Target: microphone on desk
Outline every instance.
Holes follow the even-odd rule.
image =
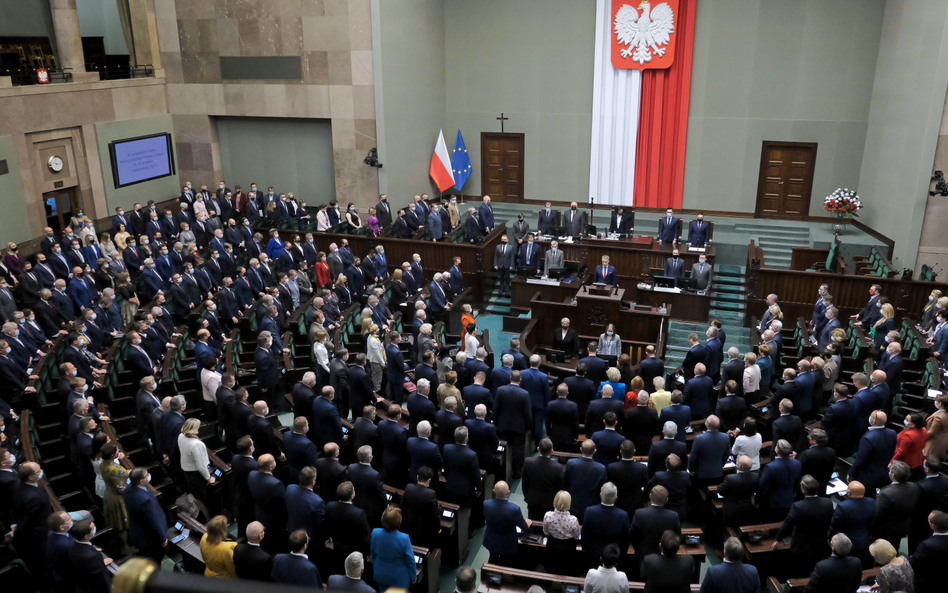
[[[619,288],[617,284],[614,287],[614,289],[613,296],[618,295],[618,292]]]

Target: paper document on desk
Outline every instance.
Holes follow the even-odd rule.
[[[723,469],[727,470],[736,468],[736,464],[732,461],[728,461],[728,462],[724,464]]]
[[[840,494],[847,492],[848,486],[842,480],[838,479],[834,479],[829,482],[827,488],[827,495]]]
[[[927,394],[928,399],[935,400],[942,392],[938,390],[928,389]]]

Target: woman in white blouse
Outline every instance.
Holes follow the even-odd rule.
[[[198,438],[201,422],[198,418],[192,418],[185,421],[177,440],[181,458],[181,467],[189,488],[189,492],[202,502],[206,502],[206,490],[208,484],[213,484],[215,480],[211,475],[207,467],[209,463],[206,445]]]
[[[317,329],[314,333],[314,339],[312,356],[315,365],[314,368],[317,373],[317,377],[321,385],[328,385],[329,369],[329,359],[327,347],[328,335],[321,329]]]
[[[758,392],[760,388],[761,375],[760,368],[757,364],[757,354],[750,352],[744,356],[745,364],[742,381],[744,400],[750,404],[756,403]]]
[[[750,457],[752,461],[751,471],[758,471],[760,467],[760,461],[759,456],[762,443],[762,437],[757,431],[757,425],[755,420],[751,418],[745,419],[743,429],[740,434],[736,439],[731,451],[735,459],[743,455]]]
[[[210,355],[204,359],[204,367],[200,374],[204,406],[204,417],[210,419],[217,419],[217,404],[216,393],[221,383],[221,373],[217,371],[218,363],[217,357]]]
[[[367,356],[368,360],[371,364],[371,374],[374,388],[376,392],[381,392],[382,379],[386,368],[386,358],[383,344],[379,336],[379,328],[377,324],[372,324],[369,329],[369,334],[367,340]]]

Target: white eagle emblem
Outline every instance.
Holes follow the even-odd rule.
[[[623,5],[616,13],[614,24],[614,30],[619,44],[630,46],[620,50],[622,57],[627,58],[631,55],[633,60],[641,64],[652,61],[652,51],[660,57],[664,55],[666,48],[658,46],[667,45],[674,30],[674,14],[667,3],[661,3],[652,10],[650,5],[647,1],[643,1],[640,6],[642,13],[640,18],[638,10],[629,5]]]

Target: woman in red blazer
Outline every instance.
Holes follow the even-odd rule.
[[[904,420],[905,428],[898,434],[896,450],[892,461],[903,461],[911,467],[913,480],[921,480],[924,476],[923,464],[924,458],[923,452],[927,439],[927,431],[924,418],[921,414],[912,412]]]

